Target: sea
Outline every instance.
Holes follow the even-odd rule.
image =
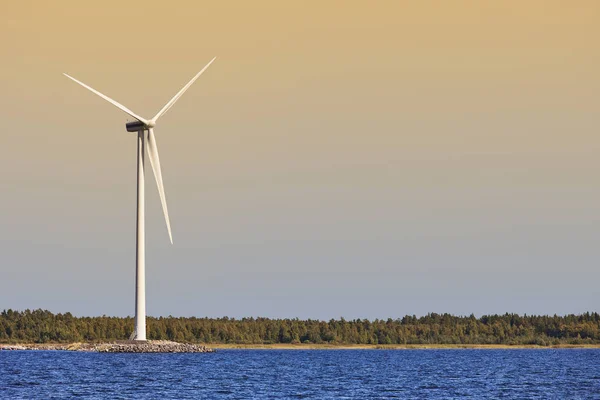
[[[5,399],[260,399],[572,399],[600,399],[600,349],[450,349],[412,350],[221,350],[214,353],[170,354],[113,354],[59,351],[0,351],[0,398]]]

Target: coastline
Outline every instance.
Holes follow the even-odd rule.
[[[470,344],[418,344],[396,345],[363,345],[309,344],[230,344],[208,343],[205,346],[215,349],[240,349],[255,350],[259,349],[270,350],[398,350],[425,349],[429,350],[444,349],[600,349],[600,344],[584,344],[580,345],[564,344],[546,346],[534,345],[498,345],[494,344],[490,345]]]
[[[545,346],[534,345],[462,344],[418,344],[396,345],[356,345],[334,344],[233,344],[211,343],[196,344],[190,343],[178,343],[182,346],[201,346],[205,351],[234,349],[239,350],[438,350],[461,349],[496,349],[500,350],[519,349],[600,349],[600,344],[564,344]],[[42,350],[83,351],[89,352],[98,351],[102,352],[108,346],[114,346],[116,342],[104,342],[100,343],[15,343],[11,344],[5,343],[0,343],[0,351],[23,350],[37,351]],[[174,342],[166,342],[174,344]]]

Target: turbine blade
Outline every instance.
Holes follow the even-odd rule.
[[[165,194],[162,178],[161,168],[160,164],[158,151],[157,147],[154,133],[152,128],[150,127],[148,137],[148,143],[147,147],[150,161],[151,165],[156,181],[160,198],[168,232],[171,244],[173,244],[172,236]]]
[[[136,119],[145,124],[149,124],[147,120],[137,115],[127,108],[121,104],[112,99],[105,95],[97,91],[89,86],[74,78],[65,73],[62,74],[82,86],[96,94],[131,116]]]
[[[167,112],[173,105],[197,79],[211,64],[216,58],[215,56],[203,69],[199,72],[179,91],[152,119],[152,121],[155,121]]]

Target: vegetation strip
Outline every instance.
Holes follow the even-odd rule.
[[[205,318],[147,317],[148,340],[168,340],[183,343],[210,343],[214,345],[250,345],[257,347],[268,345],[341,346],[362,345],[377,346],[440,345],[457,346],[472,345],[541,346],[600,345],[600,314],[587,312],[579,315],[551,316],[531,316],[514,314],[475,316],[459,316],[432,313],[422,317],[406,316],[398,319],[376,320],[371,321],[366,319],[321,321],[314,320],[253,318]],[[69,313],[57,314],[42,310],[22,311],[4,310],[0,315],[0,343],[14,344],[23,343],[75,343],[79,342],[96,343],[126,340],[132,332],[134,323],[133,318],[107,317],[75,317]]]

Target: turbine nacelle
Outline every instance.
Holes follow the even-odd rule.
[[[133,121],[135,122],[130,122],[126,123],[126,130],[129,132],[139,132],[140,130],[144,130],[148,129],[147,125],[144,123],[140,121]]]
[[[130,122],[126,123],[126,130],[129,132],[138,132],[141,130],[148,130],[153,128],[157,125],[155,120],[150,120],[146,122],[138,121]]]

